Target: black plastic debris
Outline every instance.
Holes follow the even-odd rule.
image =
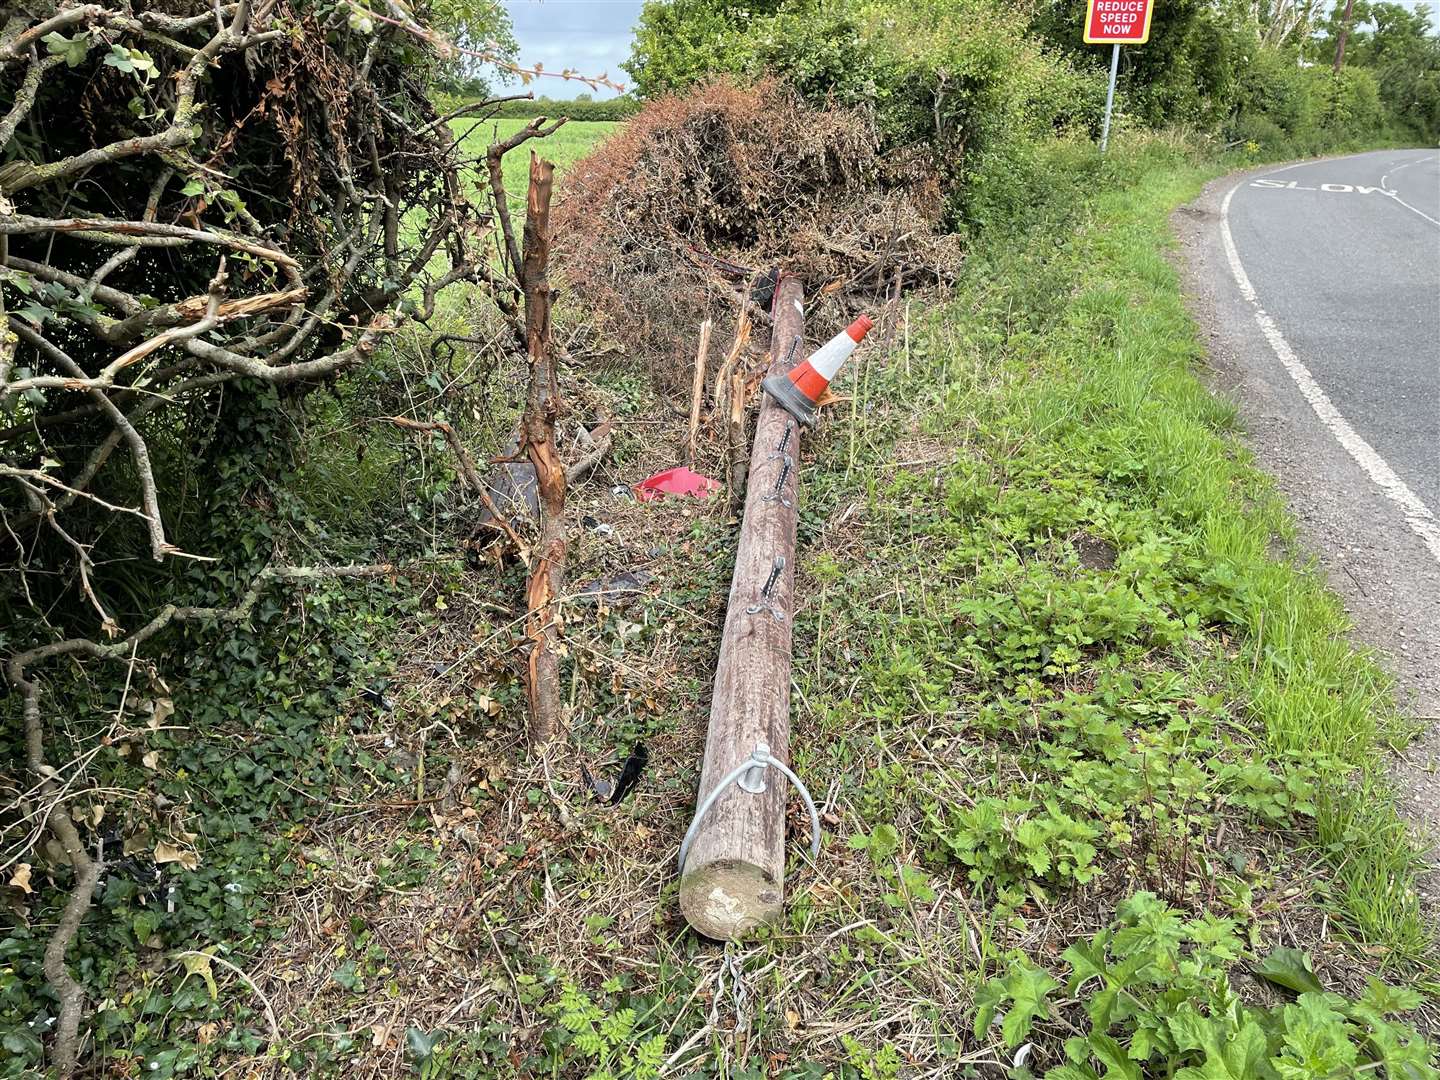
[[[637,743],[625,763],[610,798],[610,805],[617,805],[636,786],[649,760],[647,747],[642,743]]]
[[[394,703],[386,693],[389,687],[389,680],[383,679],[374,684],[362,687],[360,693],[362,697],[382,710],[388,712],[393,711]]]
[[[645,570],[621,571],[623,572],[595,579],[581,586],[577,594],[577,599],[613,602],[617,599],[640,594],[653,579],[653,575]]]
[[[580,766],[583,780],[599,801],[612,806],[616,805],[635,788],[649,760],[648,750],[644,743],[637,743],[623,765],[618,778],[614,782],[604,779],[596,779],[584,764]]]

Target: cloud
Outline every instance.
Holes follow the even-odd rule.
[[[624,82],[629,78],[619,65],[629,56],[634,24],[639,16],[643,0],[507,0],[505,5],[511,16],[522,64],[531,65],[538,61],[546,70],[555,71],[571,68],[587,75],[608,74],[613,80]],[[536,93],[558,98],[570,98],[590,91],[583,84],[563,82],[546,78],[531,84]],[[613,92],[603,89],[593,94],[596,98],[613,96]]]

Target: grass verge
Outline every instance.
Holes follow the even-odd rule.
[[[1215,172],[1162,140],[1145,139],[1096,164],[1085,151],[1051,153],[1052,204],[1075,207],[1065,227],[992,229],[971,262],[966,290],[917,339],[926,359],[909,375],[891,365],[864,396],[875,409],[904,408],[917,385],[930,391],[922,412],[926,437],[960,444],[960,453],[935,473],[882,461],[867,483],[924,493],[881,551],[892,566],[906,565],[905,551],[945,548],[940,574],[913,578],[946,601],[925,600],[919,635],[903,631],[897,655],[934,641],[922,664],[931,680],[951,669],[951,698],[985,715],[1017,707],[1030,720],[1117,677],[1144,682],[1163,671],[1164,695],[1178,700],[1216,694],[1216,728],[1244,748],[1245,768],[1267,768],[1293,789],[1313,784],[1313,831],[1303,830],[1303,851],[1323,856],[1330,869],[1325,895],[1344,932],[1396,962],[1416,963],[1430,944],[1413,884],[1417,858],[1383,779],[1382,752],[1403,736],[1387,676],[1348,640],[1349,620],[1296,541],[1284,503],[1235,438],[1233,409],[1210,395],[1196,374],[1204,354],[1172,268],[1168,214]],[[1208,798],[1217,806],[1236,797],[1221,781]],[[1190,793],[1175,789],[1173,809],[1190,806]],[[1064,190],[1079,183],[1099,190],[1089,198]],[[1206,726],[1186,707],[1188,735]],[[859,436],[883,444],[871,422]],[[1203,827],[1180,842],[1204,843]]]
[[[1404,735],[1387,676],[1347,638],[1350,622],[1297,540],[1282,500],[1236,437],[1234,411],[1201,384],[1202,348],[1180,292],[1167,216],[1218,171],[1167,140],[1147,136],[1097,162],[1088,147],[1049,147],[1010,186],[1028,190],[1023,213],[992,212],[953,302],[929,314],[898,354],[854,372],[856,402],[817,453],[810,593],[818,598],[799,692],[813,719],[794,736],[806,776],[860,775],[854,847],[880,854],[904,904],[963,888],[977,914],[978,1042],[997,1037],[1009,1053],[1035,1029],[1034,1071],[1072,1078],[1096,1075],[1091,1060],[1120,1070],[1222,1067],[1200,1047],[1254,1039],[1258,1055],[1232,1075],[1273,1076],[1295,1017],[1248,979],[1234,999],[1225,972],[1283,946],[1312,952],[1327,989],[1359,998],[1325,1022],[1344,1055],[1384,1040],[1386,990],[1361,988],[1374,967],[1423,981],[1432,943],[1414,884],[1418,858],[1386,783],[1383,752]],[[1057,1023],[1073,1035],[1093,1023],[1090,1039],[1040,1039],[1057,973],[1068,966],[1071,1014]],[[1428,1075],[1429,1048],[1402,1033],[1389,1075]],[[1206,1017],[1184,1034],[1155,1019],[1183,999]],[[1133,1002],[1111,1018],[1117,986]],[[1146,992],[1172,1003],[1147,1013]]]

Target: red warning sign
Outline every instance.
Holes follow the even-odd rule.
[[[1151,0],[1089,0],[1083,40],[1088,44],[1125,43],[1132,44],[1142,44],[1148,41],[1153,4]]]

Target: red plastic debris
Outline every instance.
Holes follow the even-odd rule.
[[[639,501],[651,501],[665,494],[703,498],[720,489],[720,482],[683,467],[678,467],[655,474],[633,485],[632,489]]]

